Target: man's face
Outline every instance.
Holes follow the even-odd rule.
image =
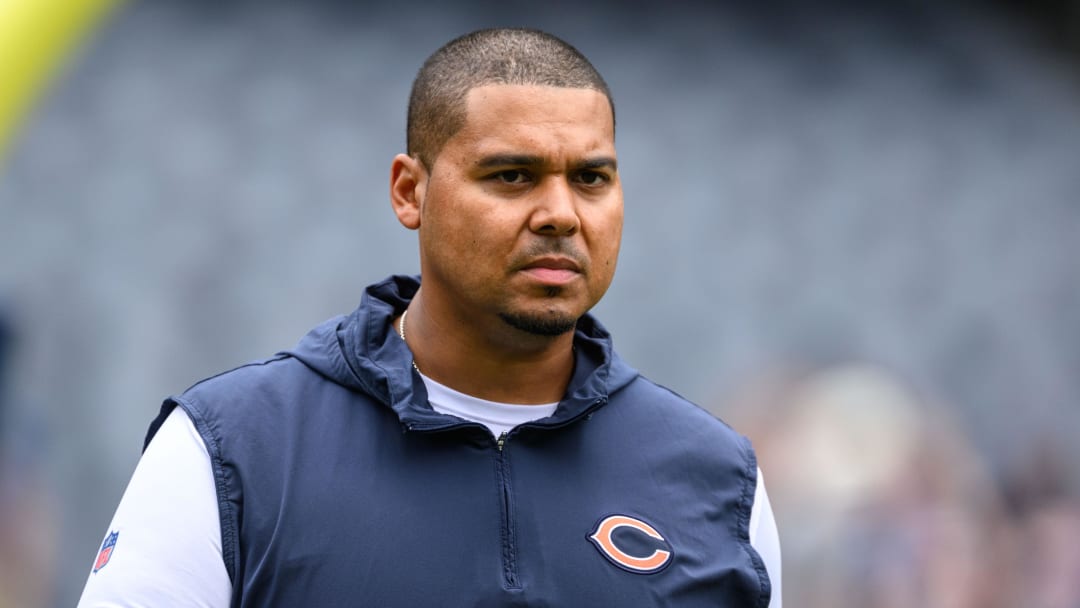
[[[420,241],[424,299],[437,298],[464,323],[484,322],[485,317],[496,317],[511,326],[533,334],[558,335],[572,330],[578,318],[598,302],[613,279],[620,244],[623,215],[622,191],[616,166],[613,118],[607,97],[594,90],[524,85],[491,85],[471,89],[466,98],[466,123],[441,149],[420,196]]]

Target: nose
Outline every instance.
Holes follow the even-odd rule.
[[[530,221],[530,228],[534,233],[552,236],[570,236],[576,233],[580,227],[580,219],[577,212],[577,195],[572,186],[563,175],[545,180],[544,186],[536,191],[537,198],[536,206]]]

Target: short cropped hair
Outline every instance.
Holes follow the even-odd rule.
[[[430,169],[445,143],[464,126],[465,118],[465,97],[472,88],[491,84],[536,85],[597,90],[607,96],[614,121],[614,105],[607,84],[585,56],[568,43],[554,36],[538,30],[520,28],[481,29],[454,39],[439,49],[426,60],[413,83],[407,115],[407,151]]]

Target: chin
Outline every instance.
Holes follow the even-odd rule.
[[[546,314],[526,313],[499,313],[500,318],[510,326],[530,334],[549,337],[555,337],[574,331],[579,317],[559,312],[551,312]]]

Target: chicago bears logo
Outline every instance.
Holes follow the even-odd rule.
[[[660,571],[670,563],[673,553],[672,547],[655,528],[639,519],[624,515],[611,515],[601,520],[588,538],[604,557],[620,568],[637,574],[650,574]]]
[[[106,538],[98,554],[93,567],[93,573],[96,573],[104,567],[110,560],[116,545],[118,537],[118,531],[112,531]]]

